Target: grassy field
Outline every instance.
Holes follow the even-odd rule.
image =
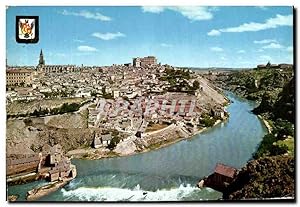
[[[168,126],[167,124],[154,124],[150,125],[149,127],[149,124],[145,131],[146,132],[150,132],[159,130],[164,128]]]
[[[288,138],[284,140],[280,140],[275,143],[277,145],[281,146],[286,145],[288,148],[288,154],[293,156],[294,154],[294,138],[292,137],[288,137]]]

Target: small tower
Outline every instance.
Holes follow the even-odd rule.
[[[40,67],[41,65],[45,65],[45,63],[42,50],[41,48],[39,59],[39,63]]]

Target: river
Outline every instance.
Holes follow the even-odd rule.
[[[63,188],[47,196],[40,199],[40,201],[172,201],[213,200],[221,198],[222,194],[209,188],[199,189],[195,187],[198,180],[203,177],[208,175],[213,172],[216,163],[223,163],[238,168],[243,167],[252,157],[267,130],[262,121],[250,111],[256,106],[255,102],[242,99],[231,93],[227,93],[227,97],[233,102],[226,109],[231,114],[227,121],[205,131],[187,140],[184,140],[170,146],[149,152],[126,157],[109,158],[98,160],[71,160],[77,166],[78,176]],[[20,194],[19,200],[24,200],[26,192],[36,185],[41,185],[45,181],[37,181],[35,182],[22,185],[11,186],[7,189],[9,194]]]

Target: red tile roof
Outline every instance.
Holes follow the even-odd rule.
[[[217,163],[216,168],[215,166],[215,170],[214,172],[228,177],[233,178],[234,178],[234,176],[236,173],[237,169],[233,168],[234,167],[227,166],[223,164]]]

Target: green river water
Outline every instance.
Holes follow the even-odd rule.
[[[223,163],[238,168],[243,167],[252,157],[263,137],[268,131],[260,119],[250,111],[256,106],[256,103],[242,99],[231,93],[227,93],[227,97],[233,102],[226,109],[231,114],[227,121],[207,130],[206,131],[191,138],[163,148],[149,152],[126,157],[109,158],[98,160],[71,160],[77,166],[78,176],[63,188],[51,194],[40,199],[40,201],[186,201],[213,200],[221,198],[222,194],[209,188],[199,189],[196,186],[199,179],[213,172],[216,163]],[[38,181],[22,185],[11,186],[7,189],[9,194],[16,194],[20,195],[19,200],[25,200],[25,196],[27,191],[38,185],[42,185],[45,181]]]

